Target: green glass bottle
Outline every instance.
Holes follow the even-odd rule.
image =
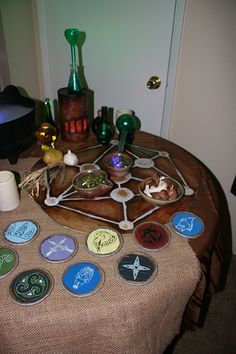
[[[56,127],[55,121],[53,119],[51,107],[51,102],[50,98],[46,98],[44,102],[45,116],[45,118],[44,122],[46,122],[50,124],[55,127]]]
[[[109,122],[107,117],[108,109],[106,106],[102,106],[101,109],[101,117],[98,117],[97,125],[95,121],[94,128],[94,132],[96,136],[98,143],[106,145],[107,144],[110,142],[114,134],[114,130],[110,123]]]
[[[79,30],[75,28],[69,28],[65,30],[64,34],[67,41],[70,45],[71,51],[71,57],[70,74],[69,78],[68,87],[69,94],[74,94],[78,93],[82,91],[82,85],[79,78],[77,65],[76,62],[76,53],[75,48],[78,42],[79,36]]]
[[[116,122],[116,125],[120,133],[118,148],[119,151],[123,151],[124,149],[125,143],[127,142],[127,138],[128,134],[132,136],[137,129],[137,125],[135,117],[133,115],[125,114],[124,114],[120,116],[119,117]]]
[[[97,115],[93,120],[91,124],[91,129],[92,131],[96,136],[96,132],[98,128],[102,123],[101,109],[99,109],[97,113]]]
[[[74,94],[78,93],[82,91],[82,85],[79,78],[77,67],[76,65],[72,65],[71,63],[70,68],[70,75],[68,85],[68,90],[70,94]]]
[[[40,143],[40,146],[43,151],[46,150],[50,149],[55,148],[54,144],[57,139],[57,128],[52,116],[51,105],[51,100],[47,97],[44,102],[44,111],[45,113],[43,122],[37,130],[36,132],[36,136]]]

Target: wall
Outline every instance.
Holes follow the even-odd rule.
[[[33,28],[34,28],[33,17],[32,13],[31,0],[0,0],[1,11],[3,28],[4,28],[4,34],[6,41],[6,47],[9,64],[10,75],[12,84],[18,87],[22,87],[31,98],[40,98],[39,89],[39,84],[37,58],[35,40]]]
[[[235,93],[236,71],[236,0],[187,0],[178,68],[175,94],[172,113],[172,122],[168,138],[190,151],[207,165],[219,181],[226,195],[231,216],[233,239],[233,251],[236,255],[236,197],[231,194],[230,190],[236,171],[236,98]]]
[[[44,52],[42,58],[45,62],[42,68],[47,70],[48,81],[45,82],[45,90],[51,98],[57,100],[57,93],[58,89],[67,85],[69,76],[69,65],[71,61],[70,48],[64,36],[65,29],[73,27],[81,30],[79,50],[76,49],[77,62],[79,66],[79,75],[83,85],[93,91],[94,112],[104,104],[115,110],[124,107],[132,108],[137,116],[141,118],[143,130],[154,132],[160,135],[166,83],[166,77],[169,65],[169,51],[172,32],[175,1],[171,0],[148,0],[148,6],[141,0],[122,0],[118,1],[102,0],[97,1],[91,0],[35,0],[37,15],[38,13],[39,34]],[[161,77],[162,83],[158,91],[148,90],[146,84],[149,78],[155,74]]]
[[[10,74],[8,60],[6,48],[6,44],[4,35],[2,22],[1,11],[1,7],[0,10],[0,54],[1,52],[0,59],[0,91],[2,91],[10,82]]]
[[[90,119],[98,108],[105,104],[114,109],[125,107],[133,109],[142,122],[142,129],[160,134],[166,86],[166,77],[169,66],[169,53],[175,4],[174,0],[148,0],[148,6],[141,0],[133,0],[116,2],[108,0],[93,1],[71,0],[66,1],[62,0],[0,0],[3,4],[3,15],[10,62],[11,81],[18,85],[23,82],[26,88],[30,87],[29,94],[35,98],[33,88],[38,90],[38,98],[49,97],[53,100],[57,100],[57,90],[67,85],[69,76],[70,48],[64,37],[65,28],[74,27],[84,31],[84,42],[79,53],[79,73],[84,85],[94,92],[94,100],[90,100]],[[161,77],[162,83],[157,92],[148,90],[146,84],[149,78],[155,74]],[[165,109],[165,117],[169,118],[169,111]],[[33,77],[38,84],[33,86]],[[165,101],[172,100],[170,94]],[[27,65],[29,74],[25,75]],[[169,93],[172,85],[168,84]],[[14,39],[17,31],[17,41]],[[178,0],[179,4],[185,0]],[[171,65],[175,64],[173,59]]]

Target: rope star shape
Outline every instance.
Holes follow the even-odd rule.
[[[137,277],[140,270],[150,270],[150,268],[145,266],[142,266],[140,263],[139,255],[138,257],[137,255],[133,264],[124,264],[123,267],[130,269],[134,270],[133,271],[133,277],[135,281]]]

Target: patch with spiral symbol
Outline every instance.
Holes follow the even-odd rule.
[[[121,279],[129,283],[137,285],[143,285],[150,282],[156,276],[157,272],[157,265],[155,261],[152,257],[143,254],[137,253],[129,253],[121,258],[118,262],[117,268],[118,270],[118,274],[120,275]]]
[[[8,274],[15,269],[18,263],[18,255],[16,251],[10,248],[5,247],[1,247],[0,250],[0,278]]]
[[[50,273],[44,270],[40,269],[33,269],[22,272],[18,275],[11,283],[9,292],[13,300],[20,304],[25,305],[32,305],[44,299],[48,296],[52,289],[53,285],[53,279]]]
[[[170,240],[170,233],[168,229],[164,226],[158,223],[154,222],[145,222],[140,224],[134,229],[133,234],[135,241],[142,247],[148,250],[159,250],[164,248],[169,244]]]

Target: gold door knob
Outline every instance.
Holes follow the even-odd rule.
[[[147,84],[148,89],[153,90],[153,89],[157,89],[159,88],[161,84],[161,80],[160,78],[156,76],[152,76],[148,81]]]

